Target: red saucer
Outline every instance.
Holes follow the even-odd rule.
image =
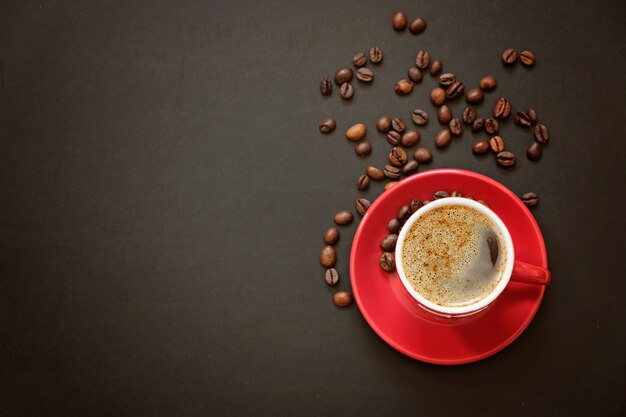
[[[547,267],[547,256],[542,234],[533,216],[517,196],[497,181],[475,172],[456,169],[435,169],[413,175],[382,194],[370,207],[360,223],[353,240],[350,263],[352,289],[359,309],[369,324],[380,337],[397,350],[413,358],[430,363],[450,365],[474,362],[493,355],[507,346],[521,334],[533,318],[542,300],[545,287],[511,282],[497,300],[487,309],[470,320],[454,325],[439,324],[424,317],[421,309],[405,289],[396,273],[386,273],[379,267],[379,259],[382,253],[378,243],[388,234],[386,226],[389,220],[394,217],[398,209],[415,198],[432,200],[432,194],[437,190],[459,191],[476,199],[485,200],[506,225],[512,237],[517,260]]]

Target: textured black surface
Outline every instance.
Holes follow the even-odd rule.
[[[622,1],[547,2],[535,1],[324,2],[178,1],[115,2],[40,1],[2,2],[0,14],[0,415],[11,416],[436,415],[623,415],[626,411],[624,236],[626,45],[626,11]],[[554,280],[535,319],[517,341],[493,358],[461,367],[440,367],[413,361],[390,348],[368,327],[356,307],[335,309],[318,260],[321,236],[336,210],[352,207],[358,195],[377,196],[381,183],[359,195],[354,184],[367,162],[383,163],[389,145],[372,129],[379,113],[408,117],[414,106],[424,107],[432,117],[421,142],[430,148],[438,125],[427,95],[435,80],[428,75],[410,96],[397,97],[392,85],[405,75],[419,48],[427,49],[471,88],[482,75],[495,74],[500,85],[478,109],[484,115],[499,95],[506,95],[517,109],[533,105],[552,134],[542,160],[533,164],[523,156],[531,134],[507,122],[501,133],[520,161],[514,170],[500,169],[492,159],[471,156],[472,135],[467,131],[444,152],[435,151],[432,167],[461,167],[487,174],[519,193],[537,191],[542,203],[533,211],[544,233]],[[358,84],[352,103],[319,95],[319,81],[372,45],[379,45],[386,55],[371,87]],[[342,132],[357,120],[367,123],[375,152],[364,161],[357,158]],[[396,10],[426,17],[429,27],[420,37],[391,30],[391,16]],[[538,58],[535,68],[503,68],[499,54],[508,47],[533,50]],[[354,225],[344,230],[338,248],[339,289],[349,289],[348,252]],[[338,118],[337,132],[326,137],[317,133],[317,122],[330,115]],[[464,105],[460,100],[451,107],[458,116]]]

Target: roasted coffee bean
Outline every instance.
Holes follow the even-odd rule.
[[[462,133],[463,129],[463,125],[461,120],[458,118],[454,118],[450,121],[449,125],[449,129],[452,135],[458,136]]]
[[[484,128],[485,120],[482,118],[477,118],[472,124],[471,130],[473,131],[471,132],[478,132]]]
[[[331,118],[327,118],[323,120],[322,120],[319,125],[319,129],[321,133],[329,133],[335,130],[336,126],[336,122],[335,119]]]
[[[437,116],[439,123],[445,125],[449,124],[452,119],[452,111],[448,105],[444,104],[437,109]]]
[[[395,256],[393,253],[389,252],[384,252],[380,258],[380,265],[383,270],[387,272],[393,272],[395,269]]]
[[[454,191],[450,193],[450,197],[462,197],[462,194],[458,191]]]
[[[391,252],[394,251],[397,241],[398,235],[396,234],[389,234],[381,241],[380,246],[383,250],[387,252]]]
[[[535,126],[534,131],[535,140],[541,144],[545,144],[549,139],[549,134],[548,130],[545,125],[541,124],[539,124]]]
[[[468,125],[472,125],[475,120],[476,120],[477,116],[477,112],[475,108],[471,107],[466,107],[463,112],[462,115],[463,122]]]
[[[435,146],[440,149],[447,147],[451,142],[451,133],[449,129],[447,128],[443,128],[436,134],[435,139]]]
[[[533,125],[537,123],[538,121],[538,115],[536,111],[533,108],[529,107],[526,113],[529,117],[530,120]]]
[[[521,199],[523,203],[527,206],[531,207],[537,205],[539,202],[539,197],[537,193],[531,192],[529,192],[522,195]]]
[[[320,84],[320,91],[322,95],[327,96],[331,95],[332,91],[332,83],[330,79],[323,79]]]
[[[472,152],[477,155],[483,155],[488,152],[490,148],[490,143],[486,140],[478,140],[473,144],[472,148]]]
[[[490,139],[489,143],[490,149],[495,153],[499,153],[505,150],[505,145],[503,139],[499,136],[494,136]]]
[[[402,119],[398,117],[394,117],[392,120],[391,125],[393,130],[400,133],[404,132],[406,128],[406,124],[403,119]]]
[[[440,106],[444,104],[446,99],[446,91],[441,88],[434,88],[431,92],[431,102],[437,106]]]
[[[422,32],[426,29],[427,25],[426,21],[421,17],[418,17],[409,23],[409,31],[414,34],[418,34]]]
[[[335,245],[338,241],[340,237],[340,233],[338,229],[334,227],[329,227],[324,233],[323,238],[324,242],[328,245]]]
[[[353,98],[354,94],[354,89],[351,83],[345,83],[341,85],[340,90],[340,96],[345,100],[350,100]]]
[[[451,100],[455,99],[463,94],[464,90],[464,84],[458,80],[456,81],[450,85],[446,91],[446,98],[450,99]]]
[[[334,304],[338,307],[346,307],[352,304],[352,294],[346,291],[341,291],[336,293],[333,296],[333,300]]]
[[[528,66],[532,66],[534,65],[536,61],[536,57],[535,56],[532,52],[528,51],[522,51],[520,54],[520,60],[523,65]]]
[[[370,165],[369,165],[366,170],[367,176],[371,179],[375,181],[382,181],[385,177],[384,171],[382,169],[374,167]]]
[[[376,127],[378,131],[384,133],[389,131],[391,127],[391,118],[388,116],[381,116],[377,119],[376,123]]]
[[[396,167],[400,167],[404,165],[407,160],[407,156],[406,152],[403,148],[396,146],[389,152],[388,157],[390,164]]]
[[[431,64],[429,71],[430,74],[434,76],[438,74],[442,71],[443,67],[442,66],[442,62],[439,60],[434,60]]]
[[[406,163],[401,169],[402,173],[406,175],[409,175],[414,172],[418,169],[419,163],[415,160],[411,160]]]
[[[359,81],[363,82],[368,83],[373,81],[374,75],[373,71],[368,68],[362,67],[364,68],[359,68],[357,71],[356,77]]]
[[[429,200],[423,200],[422,202],[424,206],[431,203],[433,201]]]
[[[432,162],[433,158],[431,151],[426,148],[418,148],[414,151],[413,156],[416,161],[421,164],[427,164],[431,162]]]
[[[497,120],[489,118],[484,121],[484,127],[485,131],[489,134],[494,134],[498,132],[499,130],[499,123]]]
[[[367,58],[365,54],[363,53],[357,53],[353,58],[353,63],[355,67],[363,67],[367,62]]]
[[[408,78],[414,83],[418,83],[422,81],[423,77],[421,70],[415,67],[411,67],[408,71]]]
[[[509,100],[503,97],[497,98],[497,100],[492,110],[492,114],[496,119],[503,120],[507,118],[510,114],[511,110],[511,106]]]
[[[421,200],[417,199],[413,199],[410,203],[409,206],[411,214],[415,213],[418,210],[423,206],[423,202]]]
[[[517,52],[515,49],[511,48],[510,49],[506,49],[502,54],[502,59],[505,65],[511,65],[515,63],[517,59]]]
[[[404,79],[397,81],[394,87],[394,91],[399,95],[403,96],[408,94],[412,92],[414,86],[414,82]]]
[[[368,176],[366,175],[360,175],[357,181],[357,188],[360,190],[365,190],[369,188],[370,181]]]
[[[342,67],[335,72],[335,82],[336,84],[341,86],[342,84],[350,82],[353,78],[354,73],[352,69],[348,67]]]
[[[391,179],[398,179],[401,175],[401,171],[398,167],[388,164],[383,168],[384,175],[388,178]]]
[[[433,199],[436,200],[449,197],[449,195],[446,191],[440,190],[442,191],[436,191],[433,195]]]
[[[479,82],[479,87],[484,91],[490,91],[494,90],[497,86],[497,82],[496,78],[490,75],[482,78]]]
[[[371,202],[369,200],[362,198],[360,198],[356,200],[355,205],[356,209],[359,214],[364,215],[367,211],[370,206],[371,206]]]
[[[328,285],[333,286],[337,285],[339,279],[339,275],[336,269],[334,268],[330,268],[326,270],[325,277],[325,281]]]
[[[353,214],[348,210],[341,210],[334,215],[334,222],[339,225],[346,225],[352,223],[354,218]]]
[[[407,130],[402,136],[401,142],[402,146],[407,147],[411,147],[418,143],[420,140],[421,136],[419,132],[415,130]]]
[[[520,126],[523,127],[530,127],[531,125],[531,121],[529,117],[526,113],[522,112],[517,112],[514,117],[515,123]]]
[[[324,267],[329,268],[334,266],[336,262],[336,252],[333,246],[328,245],[323,247],[320,253],[320,262]]]
[[[537,141],[533,141],[530,145],[527,150],[527,156],[529,160],[535,161],[539,160],[542,156],[543,150],[543,145]]]
[[[516,161],[516,156],[511,152],[507,151],[503,151],[503,152],[498,153],[496,157],[498,164],[504,167],[510,167],[515,165]]]
[[[383,54],[382,50],[378,47],[372,47],[369,52],[369,56],[371,64],[378,64],[382,62],[383,58]]]
[[[407,24],[407,18],[405,14],[401,12],[400,12],[393,14],[392,21],[392,25],[394,29],[398,31],[402,31],[406,28]]]
[[[412,120],[416,125],[421,126],[427,124],[428,120],[428,116],[427,112],[421,109],[415,109],[412,114]]]
[[[401,224],[399,220],[396,218],[394,218],[390,220],[387,226],[387,230],[388,229],[390,233],[397,233],[400,229]]]
[[[361,141],[355,145],[355,153],[359,156],[363,157],[369,155],[372,151],[372,146],[369,142],[365,141]]]
[[[455,82],[456,78],[454,74],[450,73],[444,73],[439,76],[439,83],[443,86],[449,86]]]
[[[384,191],[386,191],[390,189],[396,185],[397,185],[398,182],[396,181],[388,181],[384,186]]]
[[[346,132],[346,138],[352,141],[357,141],[365,137],[367,132],[367,129],[365,125],[361,123],[357,123],[349,128]]]
[[[422,70],[428,68],[430,61],[430,55],[427,51],[423,50],[419,50],[417,54],[415,63],[416,67]]]
[[[484,94],[482,90],[479,88],[473,88],[466,93],[466,101],[471,104],[478,104],[482,102],[484,98]]]
[[[410,205],[404,205],[398,209],[398,211],[396,215],[396,218],[402,223],[408,219],[412,213],[411,213],[410,209]]]
[[[389,131],[386,137],[388,142],[392,145],[395,146],[399,145],[401,142],[401,134],[393,130]]]

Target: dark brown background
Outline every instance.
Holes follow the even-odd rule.
[[[625,415],[624,215],[626,11],[622,1],[549,2],[537,1],[325,2],[159,1],[38,1],[1,2],[0,11],[0,415],[12,416],[401,415]],[[430,76],[409,96],[401,98],[392,93],[393,83],[404,75],[419,48],[427,49],[471,87],[485,74],[494,74],[501,84],[479,109],[485,114],[499,95],[507,95],[517,110],[533,104],[553,135],[540,163],[530,163],[523,155],[531,135],[508,122],[501,132],[510,148],[520,156],[517,168],[505,171],[490,158],[474,158],[469,151],[473,137],[468,131],[446,151],[436,152],[433,167],[461,167],[485,173],[520,193],[537,190],[543,200],[534,213],[544,233],[554,280],[534,321],[516,342],[492,358],[467,366],[441,367],[413,361],[390,348],[367,326],[356,306],[341,311],[333,306],[317,260],[323,232],[337,209],[351,208],[357,193],[354,183],[367,162],[357,158],[342,133],[350,124],[363,120],[371,129],[378,114],[407,115],[417,105],[435,115],[426,95],[435,82]],[[356,85],[356,97],[351,104],[319,96],[318,82],[376,43],[384,49],[385,59],[372,86]],[[389,18],[397,8],[428,19],[428,30],[418,37],[392,31]],[[504,69],[499,54],[507,47],[533,50],[539,58],[536,67]],[[339,247],[340,289],[349,289],[348,251],[355,224],[344,232]],[[330,114],[338,119],[338,131],[325,138],[317,132],[318,121]],[[373,164],[383,162],[388,144],[372,130]],[[437,122],[422,130],[422,143],[431,148]],[[379,183],[365,194],[373,199],[381,190]],[[459,100],[452,108],[458,115],[464,104]]]

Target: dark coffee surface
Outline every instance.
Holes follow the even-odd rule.
[[[78,2],[61,0],[46,2],[1,2],[0,16],[0,416],[362,416],[403,415],[566,416],[623,415],[626,408],[625,223],[626,144],[622,127],[626,116],[626,10],[622,1],[483,1],[379,2],[367,1],[279,2],[175,0]],[[401,118],[422,136],[418,146],[432,150],[433,162],[418,169],[457,167],[481,172],[507,185],[518,195],[536,191],[541,202],[532,209],[545,237],[553,281],[533,322],[513,344],[491,358],[467,366],[441,367],[415,361],[393,350],[369,328],[355,304],[342,309],[333,305],[333,292],[349,290],[349,248],[359,217],[353,205],[357,197],[374,201],[385,183],[373,181],[365,192],[354,185],[368,164],[384,168],[391,147],[374,126],[380,114]],[[497,88],[475,105],[479,118],[490,118],[496,98],[507,97],[513,110],[498,132],[518,160],[512,168],[499,167],[492,152],[473,156],[472,143],[488,135],[471,133],[469,126],[443,150],[434,149],[434,136],[441,128],[428,94],[438,81],[424,69],[423,79],[406,97],[395,94],[394,84],[405,77],[420,48],[442,63],[442,73],[454,73],[469,92],[485,74],[497,77]],[[365,65],[375,73],[371,84],[352,78],[353,100],[342,100],[333,75],[359,52],[368,56],[371,47],[379,46],[385,57],[380,65]],[[328,286],[319,259],[323,234],[339,209],[353,210],[355,222],[343,227],[337,247],[338,285]],[[550,134],[538,163],[525,157],[534,130],[515,126],[513,115],[532,106]],[[361,159],[344,135],[348,126],[365,122],[373,153]],[[429,24],[420,35],[393,30],[390,17],[402,9],[410,22],[422,15]],[[534,52],[535,66],[503,66],[501,55],[506,48]],[[425,109],[430,119],[424,127],[415,127],[411,116],[414,109]],[[330,116],[338,121],[334,133],[320,134],[319,123]],[[449,106],[458,118],[467,104],[461,96]],[[332,95],[322,97],[319,82],[332,79]]]

